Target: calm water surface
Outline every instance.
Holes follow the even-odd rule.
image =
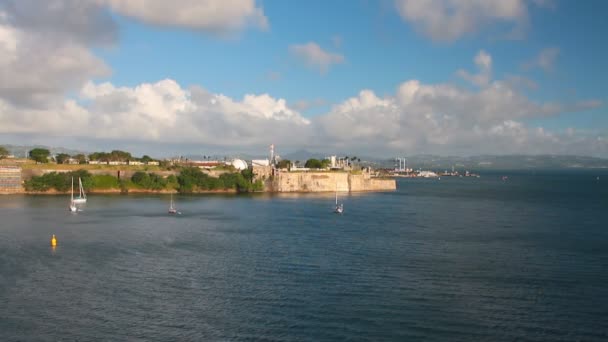
[[[68,213],[66,196],[0,196],[0,341],[149,341],[258,340],[283,341],[360,340],[385,341],[608,341],[608,173],[511,173],[505,183],[498,174],[482,174],[482,178],[443,178],[439,180],[399,180],[397,192],[344,195],[345,215],[332,215],[333,195],[174,196],[182,216],[167,216],[168,196],[113,196],[91,195],[84,211],[74,214]],[[54,250],[49,247],[50,234],[56,234],[60,245]]]

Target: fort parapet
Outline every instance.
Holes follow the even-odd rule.
[[[21,167],[17,166],[8,166],[0,165],[0,194],[18,193],[22,192],[22,186]]]
[[[271,191],[280,192],[353,192],[376,191],[389,191],[396,190],[396,182],[394,179],[374,178],[368,173],[357,174],[345,172],[281,172],[273,179]]]

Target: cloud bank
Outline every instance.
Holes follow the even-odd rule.
[[[131,17],[146,23],[155,25],[188,28],[216,32],[234,31],[250,26],[262,29],[268,29],[268,20],[261,7],[256,7],[255,0],[174,0],[170,1],[160,0],[96,0],[99,4],[107,6],[117,13],[126,16]]]
[[[447,83],[426,84],[418,80],[408,80],[400,84],[392,95],[381,97],[371,90],[363,90],[354,96],[334,105],[327,113],[310,118],[304,117],[284,100],[267,94],[248,94],[239,99],[212,93],[199,86],[185,88],[173,80],[167,79],[152,83],[143,83],[134,87],[118,87],[110,83],[86,82],[76,98],[57,102],[53,108],[29,109],[0,100],[0,133],[31,133],[55,136],[85,136],[90,139],[166,144],[212,145],[235,149],[249,148],[263,151],[270,142],[287,149],[303,147],[320,150],[360,151],[364,153],[450,153],[461,154],[482,153],[579,153],[605,155],[608,147],[606,136],[572,129],[561,133],[549,131],[541,127],[530,127],[525,122],[529,118],[547,117],[601,106],[598,100],[565,103],[532,101],[507,82],[496,80],[480,83],[475,78],[471,81],[480,85],[480,89],[471,89]],[[490,66],[488,53],[480,52],[475,60],[484,68]]]
[[[92,141],[137,144],[144,149],[151,146],[174,146],[175,152],[186,146],[201,148],[208,146],[233,150],[264,151],[270,142],[282,148],[305,148],[322,151],[349,151],[382,155],[422,153],[455,154],[500,153],[566,153],[608,156],[608,133],[583,131],[573,128],[560,132],[530,125],[530,120],[597,108],[603,104],[598,100],[588,99],[568,103],[535,101],[526,96],[525,90],[534,86],[533,82],[514,74],[502,80],[492,78],[493,57],[482,49],[473,59],[476,71],[461,69],[455,72],[469,84],[462,86],[451,83],[426,83],[416,79],[403,80],[391,94],[380,95],[369,89],[364,89],[330,108],[327,112],[308,118],[298,112],[316,104],[303,101],[292,104],[271,94],[251,92],[237,98],[207,91],[203,85],[183,85],[170,78],[126,87],[102,81],[111,73],[110,67],[93,53],[93,48],[114,44],[117,28],[107,12],[108,8],[152,24],[194,27],[211,31],[243,27],[252,17],[260,23],[258,8],[250,1],[234,2],[242,10],[223,10],[224,2],[204,2],[212,7],[198,8],[203,2],[185,1],[179,3],[200,14],[194,17],[177,15],[169,22],[156,22],[155,15],[139,11],[138,2],[53,0],[43,7],[37,0],[4,1],[0,6],[0,137],[35,136],[39,140],[61,138]],[[343,56],[325,51],[313,42],[290,47],[295,56],[322,73],[345,60]],[[206,17],[211,12],[229,16],[223,29]],[[146,9],[155,13],[164,9],[159,3]],[[551,65],[544,62],[552,58],[538,58],[539,67]],[[64,18],[61,14],[68,10],[78,14]]]
[[[528,9],[529,1],[521,0],[429,0],[422,1],[413,0],[395,0],[395,5],[398,13],[404,21],[408,22],[414,29],[435,41],[451,42],[476,33],[482,30],[494,27],[499,23],[510,27],[510,32],[505,34],[505,38],[517,38],[521,36],[529,21]],[[552,2],[534,1],[534,4],[540,7],[552,7]]]

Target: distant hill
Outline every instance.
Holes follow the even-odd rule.
[[[453,156],[419,155],[406,157],[408,167],[418,169],[449,170],[453,166],[457,169],[477,170],[482,169],[510,170],[541,169],[562,169],[585,168],[608,168],[608,159],[584,156],[558,155],[485,155],[465,157]],[[394,159],[385,159],[379,163],[388,167],[394,167],[395,163]]]
[[[330,155],[328,154],[324,154],[315,152],[311,152],[306,150],[298,150],[290,153],[282,154],[281,157],[283,159],[287,159],[295,162],[296,161],[301,161],[303,162],[309,159],[313,158],[318,159],[322,159]]]
[[[458,156],[414,155],[412,156],[403,156],[406,160],[407,167],[415,169],[427,169],[440,171],[449,170],[453,167],[458,170],[510,170],[545,169],[608,168],[608,159],[587,156],[565,155],[483,155],[464,157]],[[361,160],[361,164],[384,168],[394,168],[396,164],[394,157],[382,157],[340,153],[333,153],[313,152],[303,149],[285,153],[278,152],[282,159],[286,159],[303,162],[311,158],[322,159],[332,154],[342,158],[347,155],[351,157],[355,155]],[[90,152],[60,147],[53,147],[38,145],[3,145],[13,154],[18,157],[23,157],[27,155],[28,151],[34,148],[48,148],[52,154],[65,153],[72,155],[80,153],[89,154]],[[206,156],[208,159],[219,160],[238,158],[246,160],[269,158],[264,154],[229,153]],[[203,160],[203,155],[186,154],[182,157],[194,160]]]
[[[588,168],[608,168],[608,159],[584,156],[562,155],[483,155],[466,157],[454,156],[422,155],[406,156],[407,167],[415,169],[449,170],[453,167],[458,170],[492,170],[559,169]],[[280,154],[281,158],[290,160],[303,162],[311,158],[322,159],[330,155],[329,153],[313,152],[305,150],[298,150],[290,153]],[[396,164],[395,158],[386,158],[360,155],[356,155],[363,165],[369,165],[381,168],[394,168]],[[257,155],[233,153],[225,156],[211,156],[211,159],[220,160],[238,158],[246,160],[268,158],[268,155]],[[187,155],[188,159],[202,159],[202,155]],[[337,157],[356,156],[353,154],[337,153]]]

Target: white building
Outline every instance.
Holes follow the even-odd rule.
[[[267,159],[263,159],[259,160],[252,160],[252,166],[270,166],[270,161]]]

